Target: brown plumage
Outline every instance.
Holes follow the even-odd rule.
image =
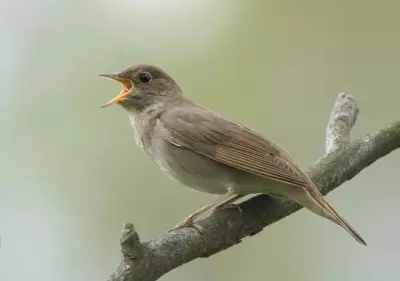
[[[289,197],[315,213],[330,220],[344,228],[360,243],[366,245],[363,239],[325,200],[310,178],[292,157],[279,146],[245,126],[195,104],[186,99],[176,82],[164,72],[153,66],[143,65],[123,71],[121,75],[105,76],[118,80],[125,85],[132,82],[132,87],[111,102],[121,104],[127,110],[134,130],[137,143],[164,172],[188,186],[205,192],[224,195],[211,204],[204,207],[187,218],[174,229],[184,226],[194,226],[193,219],[210,208],[225,206],[227,201],[232,202],[236,199],[248,194],[261,193],[269,193]]]

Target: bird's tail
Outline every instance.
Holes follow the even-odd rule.
[[[367,244],[358,232],[354,230],[354,229],[345,219],[340,216],[328,202],[324,199],[322,195],[318,194],[312,194],[306,191],[306,196],[301,196],[301,198],[297,198],[299,203],[308,209],[317,214],[330,220],[345,229],[349,234],[353,236],[355,240],[361,244],[366,246]]]
[[[345,229],[349,234],[353,236],[356,241],[365,246],[367,246],[367,244],[363,238],[361,236],[345,219],[339,215],[331,205],[324,199],[323,200],[324,202],[335,216],[335,219],[331,221],[333,221],[334,222]]]

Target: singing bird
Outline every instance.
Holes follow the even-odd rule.
[[[334,209],[324,198],[310,178],[289,153],[279,146],[248,127],[192,102],[185,97],[181,88],[168,74],[156,66],[148,65],[138,65],[124,70],[116,74],[101,74],[122,84],[122,90],[119,95],[108,102],[103,107],[115,104],[121,105],[127,111],[134,133],[136,143],[166,174],[191,188],[208,193],[221,195],[212,203],[203,207],[189,216],[171,230],[191,226],[196,227],[194,219],[204,212],[228,206],[233,202],[246,195],[260,193],[273,194],[290,198],[316,214],[328,219],[342,227],[360,243],[366,245],[362,238]]]

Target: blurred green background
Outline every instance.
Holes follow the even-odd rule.
[[[151,63],[160,66],[179,82],[188,97],[206,107],[216,110],[256,129],[288,149],[305,168],[323,154],[325,126],[337,93],[343,91],[355,96],[361,109],[352,137],[356,138],[400,118],[399,109],[400,95],[399,76],[400,68],[399,1],[323,1],[319,0],[289,1],[178,0],[58,1],[1,0],[0,91],[1,160],[0,165],[0,280],[81,281],[107,279],[120,260],[119,237],[123,223],[133,221],[144,241],[163,233],[193,211],[212,200],[213,196],[193,191],[167,179],[134,145],[133,135],[125,112],[116,106],[105,109],[98,108],[119,92],[121,86],[96,76],[100,73],[116,72],[137,63]],[[328,195],[328,199],[368,242],[368,248],[361,247],[340,228],[304,210],[278,222],[233,248],[207,259],[196,260],[164,276],[162,280],[256,280],[397,280],[400,255],[400,215],[398,174],[400,153],[394,152],[364,171],[354,179]]]

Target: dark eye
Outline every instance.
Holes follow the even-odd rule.
[[[149,74],[151,73],[146,72],[142,72],[144,73],[141,73],[139,77],[140,81],[144,83],[148,83],[152,78],[153,77]]]

